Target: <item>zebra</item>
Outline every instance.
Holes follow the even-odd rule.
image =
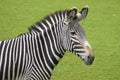
[[[0,41],[0,80],[50,80],[51,75],[53,70],[60,60],[64,55],[66,51],[69,51],[81,58],[86,65],[90,65],[92,64],[94,60],[94,56],[93,51],[91,46],[87,40],[85,36],[85,34],[84,29],[80,26],[78,22],[85,19],[87,15],[88,11],[89,8],[86,6],[82,8],[80,12],[77,12],[77,8],[73,7],[73,8],[60,11],[58,11],[47,16],[43,19],[42,20],[37,22],[33,25],[29,27],[29,31],[18,36],[14,38],[7,40]]]

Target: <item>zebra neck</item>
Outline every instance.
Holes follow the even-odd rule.
[[[45,33],[43,33],[33,32],[32,31],[31,36],[35,36],[33,37],[31,37],[33,41],[30,43],[34,42],[33,45],[33,51],[35,52],[30,54],[33,55],[33,64],[37,65],[36,64],[35,62],[38,62],[39,66],[40,64],[41,69],[45,70],[47,76],[50,77],[54,68],[58,63],[63,56],[65,52],[65,51],[61,45],[57,42],[59,40],[55,39],[58,37],[53,36],[52,33],[43,32]]]

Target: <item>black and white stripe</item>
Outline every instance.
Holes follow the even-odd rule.
[[[69,21],[68,16],[70,12],[69,10],[64,10],[66,11],[60,11],[48,16],[41,21],[38,22],[29,28],[30,32],[22,34],[15,38],[8,40],[0,41],[0,80],[49,80],[51,76],[52,71],[59,61],[63,56],[66,50],[68,50],[76,53],[77,54],[75,51],[80,51],[79,46],[80,47],[83,48],[79,41],[76,37],[76,36],[72,34],[75,32],[68,31],[67,33],[67,30],[71,30],[72,29],[68,29],[70,20]],[[72,25],[76,24],[72,20],[70,24]],[[73,48],[77,48],[75,49],[73,51]],[[84,51],[82,51],[80,52],[84,53]],[[77,22],[76,19],[75,22]],[[83,50],[85,49],[80,49]],[[75,41],[76,43],[74,43]],[[76,46],[74,45],[76,44]],[[71,38],[73,39],[70,39]]]
[[[53,15],[51,15],[47,17],[42,21],[38,22],[30,28],[30,32],[28,33],[23,34],[15,38],[8,40],[1,41],[0,48],[0,80],[25,80],[29,79],[42,80],[46,80],[50,79],[51,73],[53,69],[58,62],[62,57],[63,56],[65,51],[63,47],[62,47],[60,43],[60,39],[57,37],[62,34],[58,32],[60,32],[60,27],[62,27],[62,24],[58,23],[63,20],[61,19],[66,17],[64,16],[67,15],[67,11],[63,11],[65,12],[58,12]]]

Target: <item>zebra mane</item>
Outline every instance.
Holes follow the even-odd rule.
[[[36,22],[36,23],[32,25],[28,28],[30,32],[32,31],[36,31],[37,29],[35,25],[39,25],[40,23],[45,23],[45,20],[49,20],[47,21],[51,22],[50,18],[51,17],[49,16],[54,17],[54,15],[61,14],[69,13],[68,12],[67,8],[66,10],[60,10],[50,14],[46,16],[42,19],[41,20]],[[39,26],[39,27],[40,27],[41,26]]]

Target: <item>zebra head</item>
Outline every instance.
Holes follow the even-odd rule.
[[[76,8],[72,8],[72,9],[68,11],[67,15],[67,19],[66,23],[67,22],[65,31],[67,32],[64,32],[63,43],[65,49],[74,53],[82,59],[86,65],[88,65],[92,64],[94,60],[94,56],[93,53],[92,48],[87,40],[85,36],[84,29],[77,23],[80,21],[86,18],[88,11],[88,7],[84,7],[81,11],[77,13],[77,9]]]

